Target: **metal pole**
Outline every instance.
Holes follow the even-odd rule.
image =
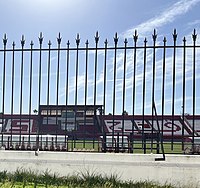
[[[31,41],[30,46],[31,46],[30,59],[30,74],[29,89],[29,133],[28,144],[30,147],[30,137],[31,129],[30,131],[31,127],[31,115],[32,99],[32,74],[33,58],[33,41]]]
[[[174,114],[175,108],[174,110],[175,106],[175,83],[176,73],[175,75],[176,71],[175,73],[176,68],[175,64],[176,58],[176,44],[177,36],[176,29],[174,29],[173,38],[174,42],[173,51],[173,81],[172,85],[173,83],[172,90],[172,131],[171,146],[171,150],[173,150],[174,136]]]
[[[164,37],[163,42],[164,43],[163,50],[163,68],[162,83],[162,113],[161,111],[162,115],[162,119],[161,128],[161,134],[163,138],[164,123],[164,118],[165,102],[165,79],[166,63],[166,41],[167,43],[166,37]]]
[[[125,113],[124,115],[125,111],[125,98],[126,86],[125,88],[126,84],[126,62],[127,44],[128,42],[126,38],[125,37],[124,44],[125,45],[124,48],[125,48],[124,51],[124,65],[123,80],[123,93],[122,100],[123,98],[122,105],[122,117],[123,115],[122,124],[122,150],[124,147],[124,119]]]
[[[88,79],[88,46],[89,44],[88,39],[85,44],[86,44],[86,54],[85,59],[86,57],[85,62],[86,62],[85,65],[85,99],[84,114],[85,112],[84,117],[84,125],[85,129],[84,130],[84,135],[83,148],[85,148],[86,131],[86,118],[87,108],[86,110],[87,102],[87,89],[88,83],[87,85]]]
[[[104,86],[103,93],[103,102],[104,114],[105,116],[106,108],[106,77],[107,73],[106,75],[107,68],[106,64],[107,60],[107,47],[108,43],[107,38],[104,43],[105,45],[105,50],[104,55],[105,53],[104,58],[104,84],[103,88]]]
[[[21,125],[22,116],[21,118],[22,113],[22,109],[23,97],[23,68],[24,54],[24,46],[25,42],[24,35],[22,35],[21,45],[22,49],[21,58],[21,82],[20,87],[21,85],[20,96],[20,133],[19,142],[21,147],[21,129],[22,127],[21,128],[22,123]]]
[[[182,104],[182,123],[183,121],[182,126],[182,150],[184,150],[184,133],[185,125],[184,121],[185,117],[184,118],[185,112],[185,91],[186,93],[185,88],[185,84],[186,78],[185,80],[186,74],[186,39],[184,36],[183,43],[183,83],[182,87],[183,85],[182,90],[183,95]]]
[[[60,127],[58,123],[58,112],[59,96],[59,81],[60,65],[60,50],[61,38],[62,40],[60,33],[59,34],[57,40],[58,45],[58,49],[57,53],[58,57],[57,62],[57,81],[56,96],[56,127],[57,125],[56,132],[56,145],[57,143],[57,138],[58,130]]]
[[[67,46],[67,65],[66,69],[67,67],[66,74],[66,92],[65,90],[66,94],[66,107],[65,111],[66,109],[65,124],[65,144],[66,142],[67,127],[68,121],[67,113],[68,109],[68,97],[69,83],[69,59],[70,55],[69,50],[70,43],[68,39]],[[67,150],[68,148],[68,142],[67,144]]]
[[[77,129],[77,122],[76,124],[77,117],[77,113],[76,115],[77,111],[77,105],[78,97],[77,99],[78,91],[78,67],[79,63],[78,65],[79,57],[79,47],[80,41],[79,34],[77,34],[76,43],[77,46],[76,51],[76,69],[75,84],[75,125]],[[74,147],[76,147],[76,142],[74,142]]]
[[[97,80],[96,82],[97,78],[97,61],[98,53],[97,49],[98,47],[99,37],[98,32],[96,32],[95,41],[95,68],[94,72],[95,70],[94,75],[94,114],[95,116],[93,122],[94,122],[94,126],[96,126],[97,122],[96,121],[96,96],[97,98],[96,93],[96,87],[97,83],[96,85]],[[94,150],[95,140],[95,130],[94,128],[93,141],[93,148]]]
[[[151,137],[151,151],[152,153],[153,145],[153,139],[154,135],[153,137],[154,131],[154,111],[153,106],[155,99],[155,78],[156,74],[155,76],[156,72],[155,74],[156,60],[156,42],[157,36],[156,31],[154,28],[154,32],[152,36],[153,40],[153,68],[152,72],[153,76],[152,85],[152,122]]]
[[[134,57],[133,62],[133,82],[132,99],[133,97],[132,101],[133,99],[132,104],[132,135],[131,133],[132,137],[134,137],[134,133],[135,119],[135,100],[136,86],[135,88],[136,84],[136,69],[137,53],[137,41],[138,39],[137,30],[135,30],[135,34],[133,35],[134,45],[134,55],[133,59]],[[134,138],[130,139],[132,140],[132,144],[131,142],[132,147],[134,147],[133,141],[134,143]]]
[[[42,64],[41,66],[42,56],[42,46],[43,38],[42,33],[41,31],[39,38],[38,36],[40,46],[39,51],[39,81],[38,86],[39,84],[38,93],[38,114],[40,113],[39,110],[40,112],[40,107],[41,93],[41,68]],[[38,120],[38,135],[40,131],[40,125],[41,127],[40,122],[41,124],[39,117]],[[39,142],[38,145],[39,147]]]
[[[11,94],[11,135],[10,142],[10,146],[12,146],[12,134],[13,122],[12,124],[13,118],[13,113],[14,109],[13,111],[14,101],[14,73],[15,65],[14,67],[15,57],[15,44],[14,41],[12,45],[13,47],[12,62],[12,79]]]
[[[144,44],[144,61],[143,59],[144,63],[143,76],[143,99],[142,106],[143,104],[142,109],[142,146],[144,150],[144,153],[146,153],[146,149],[145,151],[146,146],[143,145],[147,143],[144,143],[145,137],[144,130],[145,132],[144,128],[144,124],[145,118],[144,120],[145,112],[145,92],[146,94],[145,90],[146,76],[146,50],[147,44],[147,40],[145,37]]]
[[[194,138],[195,134],[194,136],[195,130],[195,110],[196,92],[195,94],[196,90],[196,74],[195,76],[196,72],[195,73],[196,65],[196,42],[197,36],[196,31],[194,28],[194,32],[192,36],[193,42],[193,109],[192,107],[193,111],[192,113],[193,115],[193,120],[192,118],[193,124],[192,128],[193,132],[192,138],[192,142],[194,145]]]
[[[47,127],[48,125],[49,117],[50,113],[48,112],[50,112],[49,108],[49,104],[50,98],[49,100],[50,96],[50,76],[51,62],[51,44],[52,44],[50,40],[49,39],[48,46],[49,46],[48,53],[48,67],[47,78],[48,76],[47,80],[48,78],[47,83]]]
[[[114,51],[114,62],[113,77],[114,77],[113,80],[114,80],[113,83],[113,118],[112,122],[113,126],[112,133],[112,149],[114,145],[113,140],[114,142],[114,137],[115,121],[115,102],[116,86],[116,65],[117,61],[116,63],[117,53],[117,49],[118,37],[116,32],[114,39],[115,46]]]
[[[4,60],[3,67],[3,83],[2,96],[3,94],[2,99],[2,131],[1,129],[2,134],[2,138],[1,141],[3,146],[3,131],[4,121],[5,105],[5,82],[6,74],[5,76],[6,72],[6,48],[7,40],[8,40],[6,36],[6,35],[5,33],[3,40],[4,48],[3,52],[4,50],[4,55],[3,62]]]

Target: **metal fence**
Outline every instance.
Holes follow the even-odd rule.
[[[35,142],[38,148],[41,143],[47,148],[51,146],[52,151],[59,139],[65,144],[56,148],[62,150],[101,151],[111,151],[146,152],[155,150],[158,154],[163,148],[168,152],[180,153],[185,152],[185,148],[194,153],[194,145],[198,138],[200,127],[199,105],[200,101],[199,92],[199,47],[196,30],[192,33],[192,37],[179,40],[175,29],[172,35],[172,41],[169,45],[165,36],[160,41],[155,29],[150,42],[145,38],[140,40],[136,30],[132,39],[128,38],[121,42],[116,32],[113,42],[110,47],[107,39],[101,44],[98,32],[96,33],[94,46],[90,47],[88,39],[82,47],[79,34],[78,33],[73,47],[68,40],[65,45],[59,32],[57,39],[57,47],[53,47],[50,40],[45,48],[43,44],[43,36],[40,32],[39,41],[39,47],[35,48],[32,40],[27,48],[24,35],[21,40],[21,45],[18,49],[13,41],[11,48],[7,46],[8,40],[5,33],[3,40],[3,47],[0,51],[1,66],[0,73],[0,83],[1,93],[0,104],[2,108],[1,112],[2,136],[1,143],[8,149],[13,148],[13,138],[17,138],[17,148],[21,148],[27,138],[30,149],[31,135],[36,135]],[[75,112],[73,123],[69,124],[68,112]],[[47,106],[47,116],[45,121],[40,106]],[[79,127],[87,125],[87,120],[91,126],[80,133]],[[59,131],[63,117],[65,119],[63,132]],[[89,116],[87,106],[94,107],[93,113]],[[78,115],[80,105],[83,112],[82,119]],[[49,133],[57,137],[51,136],[50,141],[44,135]],[[54,107],[54,114],[48,110],[50,106]],[[100,110],[95,109],[97,105],[102,106]],[[60,110],[61,104],[65,109]],[[68,106],[75,106],[69,110]],[[71,130],[66,126],[72,126]],[[167,144],[164,148],[162,143]],[[93,132],[86,130],[90,128]],[[41,129],[46,131],[40,132]],[[40,140],[44,137],[44,141]]]

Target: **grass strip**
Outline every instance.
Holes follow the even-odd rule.
[[[60,175],[49,173],[51,172],[47,170],[41,174],[35,173],[30,170],[29,171],[21,169],[17,169],[14,173],[9,173],[5,171],[0,172],[0,187],[3,188],[13,187],[14,188],[20,188],[24,187],[29,188],[59,188],[76,188],[131,188],[173,188],[173,186],[171,185],[160,185],[153,182],[147,181],[142,182],[126,181],[121,181],[119,177],[115,175],[105,176],[93,173],[85,172],[78,173],[77,175],[61,177]]]

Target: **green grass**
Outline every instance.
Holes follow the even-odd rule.
[[[68,142],[68,151],[92,151],[96,152],[100,151],[100,147],[99,149],[100,143],[97,141],[91,141],[85,140],[85,144],[83,140],[78,140],[74,141],[70,140]],[[180,142],[174,142],[173,145],[173,149],[171,143],[172,142],[164,142],[164,145],[163,143],[165,153],[173,154],[181,153],[179,154],[183,153],[182,148],[182,143]],[[138,141],[133,143],[133,153],[144,153],[144,151],[142,148],[142,142],[140,142]],[[155,148],[157,147],[157,145],[154,141],[153,146],[154,150],[151,150],[151,144],[152,143],[148,142],[146,144],[146,153],[154,153],[156,154],[157,152]],[[161,151],[161,144],[160,147],[160,153]]]
[[[0,187],[3,188],[13,187],[18,188],[26,187],[27,188],[43,188],[52,188],[56,187],[63,188],[76,188],[112,188],[173,188],[173,186],[169,185],[159,185],[153,182],[144,181],[144,182],[122,181],[117,176],[113,175],[109,176],[109,177],[87,172],[85,173],[80,173],[76,175],[72,176],[61,177],[55,174],[51,174],[49,171],[45,171],[45,172],[41,174],[37,174],[30,171],[26,171],[22,169],[18,170],[12,174],[5,171],[1,172],[0,173]]]
[[[73,140],[68,140],[68,149],[69,151],[73,151],[74,149],[77,150],[75,149],[79,150],[98,151],[98,147],[99,147],[98,141],[92,141],[84,140],[86,141],[82,140],[78,140],[72,141]]]

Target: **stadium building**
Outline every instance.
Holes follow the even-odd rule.
[[[173,117],[170,115],[163,115],[163,120],[161,115],[156,116],[146,115],[145,116],[139,115],[131,116],[133,115],[107,115],[103,114],[103,105],[95,105],[97,106],[89,105],[86,106],[82,105],[75,106],[73,105],[68,106],[62,105],[49,105],[51,106],[44,105],[40,105],[39,111],[37,115],[29,115],[1,114],[1,132],[5,134],[50,134],[57,134],[61,135],[65,134],[70,135],[72,132],[78,134],[85,134],[89,137],[93,137],[95,132],[95,134],[112,133],[114,130],[114,133],[122,133],[129,134],[132,132],[139,135],[142,129],[146,132],[157,131],[157,122],[159,125],[160,129],[163,133],[164,137],[169,137],[173,135],[177,138],[181,137],[183,134],[189,136],[193,134],[199,134],[200,130],[200,116],[195,115],[195,130],[192,125],[193,121],[193,116],[188,115],[188,114],[184,116],[184,121],[182,115],[176,115]]]

